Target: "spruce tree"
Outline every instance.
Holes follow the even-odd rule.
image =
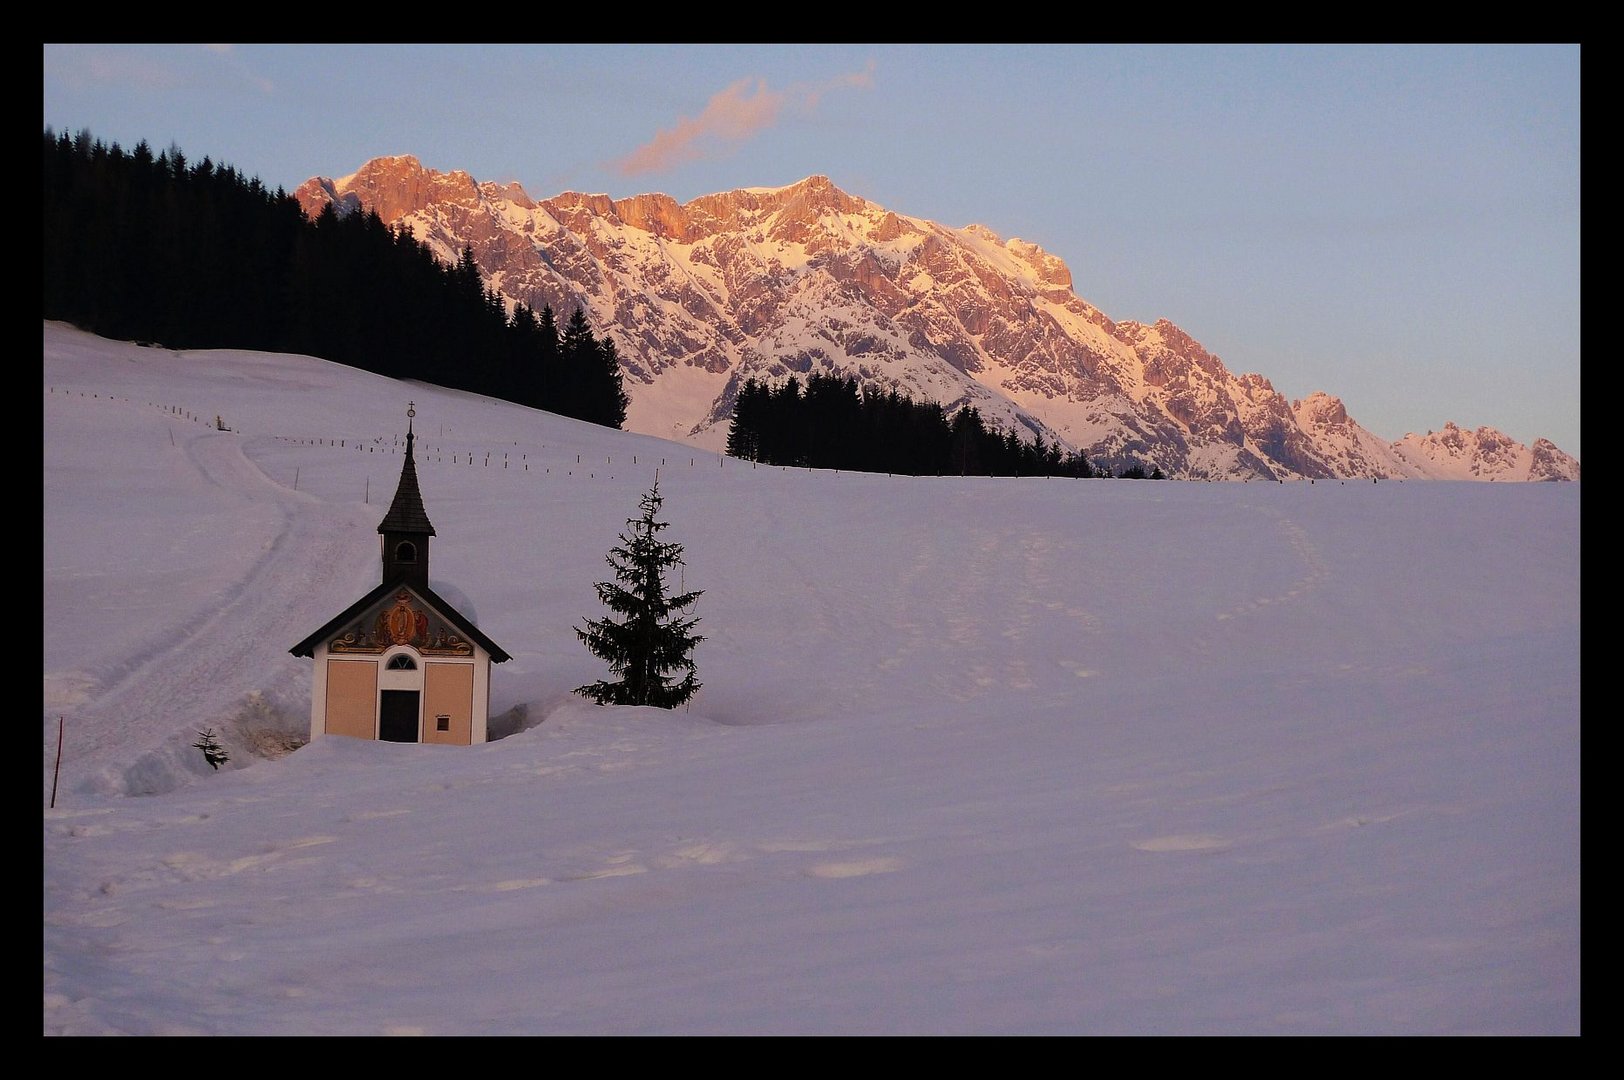
[[[594,585],[600,599],[612,614],[601,620],[587,620],[586,628],[574,628],[578,636],[592,653],[607,662],[614,677],[577,688],[574,692],[601,704],[648,705],[669,709],[687,702],[699,688],[692,651],[703,638],[691,632],[699,620],[678,618],[675,614],[692,606],[703,593],[696,591],[667,596],[665,574],[671,567],[681,564],[682,545],[658,540],[658,533],[669,525],[656,517],[662,503],[657,476],[653,487],[640,500],[641,517],[627,520],[627,530],[606,558],[615,571],[615,580]]]
[[[751,461],[760,461],[762,446],[762,435],[760,429],[766,406],[767,390],[751,376],[739,390],[736,396],[725,452],[730,456]]]
[[[629,399],[624,390],[621,362],[614,341],[606,335],[598,341],[599,368],[595,382],[595,397],[593,413],[588,419],[607,427],[620,429],[625,421]]]
[[[220,746],[211,728],[198,732],[200,739],[191,745],[203,752],[206,762],[217,771],[220,765],[229,761],[229,754],[224,748]]]
[[[590,386],[598,365],[597,343],[582,307],[578,305],[560,333],[559,355],[560,359],[560,378],[558,382],[555,411],[570,417],[591,421],[590,408]]]

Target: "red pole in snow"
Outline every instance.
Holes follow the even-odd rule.
[[[53,777],[53,786],[50,807],[54,808],[60,768],[60,764],[63,741],[63,718],[59,713],[59,741]]]

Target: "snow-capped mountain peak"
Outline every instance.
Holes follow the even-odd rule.
[[[389,225],[402,224],[448,262],[469,248],[489,284],[511,300],[566,317],[579,305],[597,332],[614,337],[625,370],[629,429],[717,448],[723,445],[737,392],[748,378],[772,384],[814,372],[854,378],[865,391],[895,391],[953,409],[973,404],[990,425],[1076,450],[1109,469],[1137,463],[1185,478],[1390,477],[1469,479],[1578,479],[1578,463],[1542,439],[1531,450],[1486,427],[1467,437],[1457,429],[1387,444],[1352,421],[1339,400],[1321,393],[1290,403],[1262,375],[1237,375],[1172,322],[1114,321],[1077,295],[1067,265],[1035,244],[976,225],[954,228],[895,212],[845,192],[821,174],[779,188],[743,188],[679,202],[661,193],[623,198],[571,192],[535,201],[517,184],[480,182],[466,172],[437,173],[409,154],[375,159],[341,179],[313,178],[295,192],[306,212],[373,210]]]

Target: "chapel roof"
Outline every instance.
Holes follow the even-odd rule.
[[[409,425],[406,452],[398,487],[388,511],[378,527],[378,533],[412,533],[436,535],[435,530],[428,518],[424,507],[418,480],[413,453],[414,436]]]

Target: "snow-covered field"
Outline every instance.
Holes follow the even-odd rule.
[[[752,467],[708,452],[297,357],[143,349],[44,325],[44,707],[43,880],[45,1034],[1097,1034],[1578,1033],[1580,1029],[1580,484],[1381,483],[1249,484],[868,476]],[[494,742],[467,749],[305,738],[311,668],[287,650],[378,581],[377,527],[398,479],[408,400],[416,403],[417,470],[434,527],[430,581],[514,657],[492,675]],[[683,711],[594,707],[569,691],[606,673],[571,629],[602,613],[591,586],[656,470],[687,588],[700,590],[699,696]],[[191,745],[205,727],[218,733],[232,760],[215,773]]]

